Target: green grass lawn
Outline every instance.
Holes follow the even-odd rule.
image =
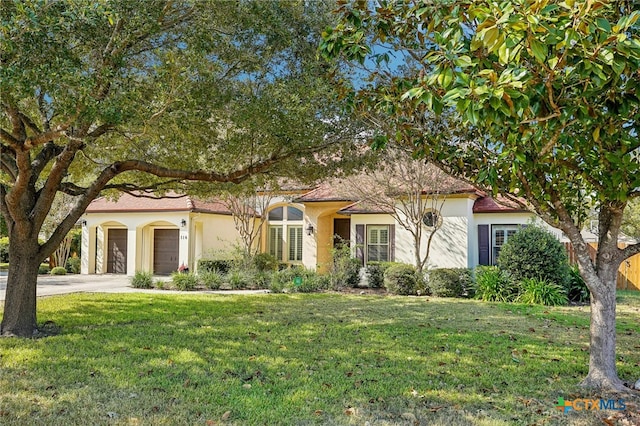
[[[610,397],[592,394],[576,386],[587,373],[589,307],[564,307],[554,308],[453,299],[338,295],[334,294],[226,296],[203,295],[166,295],[160,294],[79,294],[38,299],[39,320],[60,328],[60,334],[35,340],[0,339],[0,424],[78,424],[201,425],[385,424],[485,425],[538,424],[602,424],[600,418],[620,414],[613,411],[563,414],[554,408],[558,398]],[[618,369],[622,379],[640,379],[640,294],[627,292],[619,294],[618,333]],[[638,411],[638,396],[626,398],[628,413]]]

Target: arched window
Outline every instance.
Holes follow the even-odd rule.
[[[296,263],[302,261],[303,218],[303,211],[293,206],[280,206],[272,209],[268,212],[268,217],[267,252],[282,262],[292,262]]]

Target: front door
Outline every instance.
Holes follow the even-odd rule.
[[[334,235],[333,244],[334,248],[339,248],[346,243],[348,245],[350,241],[350,219],[343,219],[335,218],[334,221]]]
[[[179,230],[175,229],[154,229],[154,246],[153,269],[155,275],[168,275],[178,270],[179,264],[178,260],[179,252]]]
[[[120,274],[127,274],[127,229],[108,229],[107,234],[107,273]]]

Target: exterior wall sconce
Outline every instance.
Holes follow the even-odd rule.
[[[184,219],[182,219],[180,223],[182,228],[186,227],[186,220]]]
[[[306,232],[308,236],[311,236],[314,232],[314,228],[312,224],[309,224],[306,229]]]
[[[82,220],[81,223],[82,227],[86,227],[87,223],[87,222],[86,220]]]

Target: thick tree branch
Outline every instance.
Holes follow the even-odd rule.
[[[636,243],[628,246],[622,249],[620,249],[620,256],[622,261],[623,261],[635,255],[640,253],[640,243]]]
[[[6,131],[4,129],[0,128],[0,139],[5,142],[8,146],[10,148],[15,151],[19,149],[20,149],[20,141],[17,139],[12,135]]]
[[[37,200],[33,210],[33,223],[39,229],[47,216],[56,194],[60,188],[60,184],[66,175],[69,167],[82,143],[72,140],[57,157],[48,175],[45,183],[43,187],[39,192]]]

